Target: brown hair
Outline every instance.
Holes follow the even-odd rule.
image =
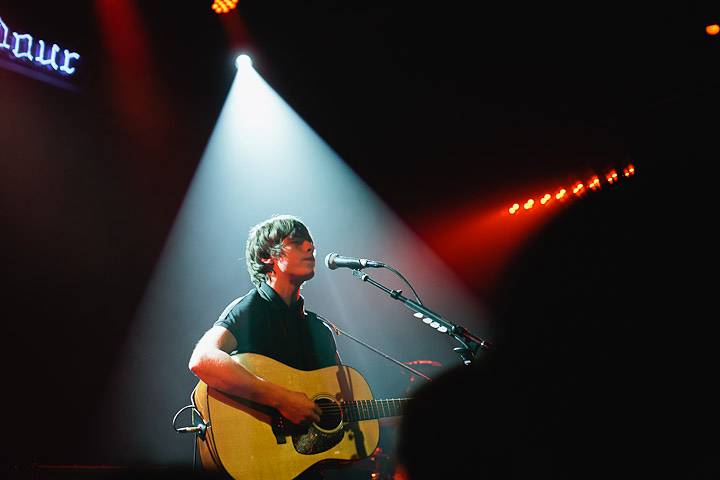
[[[252,282],[259,287],[263,282],[267,283],[270,279],[268,273],[272,271],[272,265],[264,264],[262,259],[277,258],[282,254],[282,243],[285,238],[301,238],[313,243],[312,237],[309,230],[299,218],[289,215],[276,215],[252,227],[250,231],[247,242],[246,253],[246,263]]]

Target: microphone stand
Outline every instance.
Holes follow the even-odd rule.
[[[463,327],[448,321],[438,314],[425,307],[419,303],[407,298],[402,295],[402,291],[390,289],[379,283],[371,279],[368,275],[357,269],[352,269],[352,275],[363,281],[371,284],[389,294],[391,298],[401,301],[407,307],[416,312],[416,316],[424,317],[422,321],[442,333],[446,333],[451,336],[460,343],[463,347],[457,347],[453,350],[460,355],[465,365],[470,365],[477,354],[480,350],[488,350],[493,346],[492,342],[483,339],[474,335]]]

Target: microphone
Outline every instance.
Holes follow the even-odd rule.
[[[341,256],[335,253],[330,253],[325,258],[325,264],[330,270],[334,270],[338,268],[342,268],[361,269],[370,267],[371,268],[381,268],[385,266],[383,263],[376,261],[365,259]]]

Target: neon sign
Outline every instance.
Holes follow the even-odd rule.
[[[50,70],[56,71],[66,75],[73,75],[76,71],[76,67],[72,63],[80,60],[80,55],[76,52],[72,52],[67,49],[63,49],[55,43],[48,47],[44,40],[38,39],[36,42],[32,35],[25,33],[11,32],[0,16],[0,51],[6,50],[9,57],[20,61],[35,63],[45,67]]]

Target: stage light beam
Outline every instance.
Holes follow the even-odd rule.
[[[191,438],[180,439],[169,425],[170,418],[198,381],[187,369],[188,357],[194,345],[228,302],[248,292],[252,286],[243,262],[247,227],[278,212],[298,215],[312,228],[321,259],[331,248],[383,260],[399,270],[417,286],[433,285],[422,299],[449,318],[462,318],[476,323],[467,327],[482,336],[492,337],[477,325],[486,316],[474,292],[464,285],[444,261],[393,212],[311,128],[250,65],[249,57],[243,55],[225,102],[126,337],[118,355],[117,368],[96,411],[95,430],[87,437],[105,439],[92,446],[118,464],[178,464],[185,460],[185,445]],[[442,364],[459,360],[451,348],[437,350],[437,343],[446,340],[431,329],[413,328],[412,342],[398,342],[406,333],[402,325],[384,321],[389,318],[405,318],[408,310],[378,290],[318,266],[314,279],[302,291],[309,305],[317,305],[326,317],[369,343],[400,358],[413,358],[417,351],[431,351]],[[358,366],[368,381],[389,392],[398,386],[381,357],[374,357],[341,337],[337,340],[345,363]],[[138,390],[152,392],[153,409],[147,408],[147,400],[131,392]],[[173,378],[173,388],[158,389],[157,378]],[[127,421],[125,411],[139,412],[132,423]],[[157,338],[172,338],[159,347]],[[110,437],[103,433],[109,430],[116,434]],[[134,440],[121,442],[114,437]]]

